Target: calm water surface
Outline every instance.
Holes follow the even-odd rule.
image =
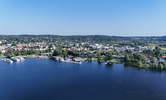
[[[166,73],[163,71],[152,71],[143,69],[143,70],[131,67],[126,67],[122,64],[118,64],[114,63],[113,66],[105,66],[104,63],[100,65],[94,61],[90,63],[83,62],[83,65],[74,64],[63,62],[54,61],[47,59],[38,60],[35,58],[27,58],[25,61],[11,64],[4,62],[0,61],[0,100],[166,100]],[[0,58],[1,61],[4,58]]]

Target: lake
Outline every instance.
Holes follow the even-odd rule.
[[[6,62],[0,61],[0,100],[165,100],[166,96],[166,71],[160,71],[141,69],[136,68],[132,67],[126,67],[122,64],[113,63],[113,66],[106,66],[103,62],[100,66],[96,61],[92,61],[91,63],[83,62],[81,65],[64,62],[60,62],[47,59],[27,58],[22,62],[14,62],[12,65]],[[0,58],[1,61],[4,58]]]

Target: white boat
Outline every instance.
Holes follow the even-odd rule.
[[[6,62],[7,59],[3,59],[2,61]]]
[[[20,61],[26,60],[22,57],[17,57],[15,58],[20,59]]]
[[[13,62],[11,59],[7,59],[6,62],[10,63],[14,63]]]
[[[78,64],[82,64],[81,60],[79,63],[78,61]]]
[[[19,62],[21,60],[16,57],[12,57],[11,60],[13,60],[15,62]]]
[[[58,59],[61,61],[64,61],[64,59],[62,58]]]
[[[64,60],[64,62],[72,62],[69,60]]]

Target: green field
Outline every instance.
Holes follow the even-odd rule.
[[[148,43],[148,47],[154,47],[159,45],[157,44]]]
[[[152,47],[159,46],[158,44],[154,44],[150,43],[149,42],[148,47]],[[160,47],[162,51],[166,52],[166,48],[162,47]]]

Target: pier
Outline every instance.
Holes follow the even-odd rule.
[[[70,59],[66,60],[64,58],[56,56],[52,57],[52,59],[57,61],[64,62],[73,63],[78,64],[82,64],[82,62],[77,60],[78,61],[74,61]]]
[[[113,64],[113,62],[107,61],[105,64],[105,65],[112,64]]]

